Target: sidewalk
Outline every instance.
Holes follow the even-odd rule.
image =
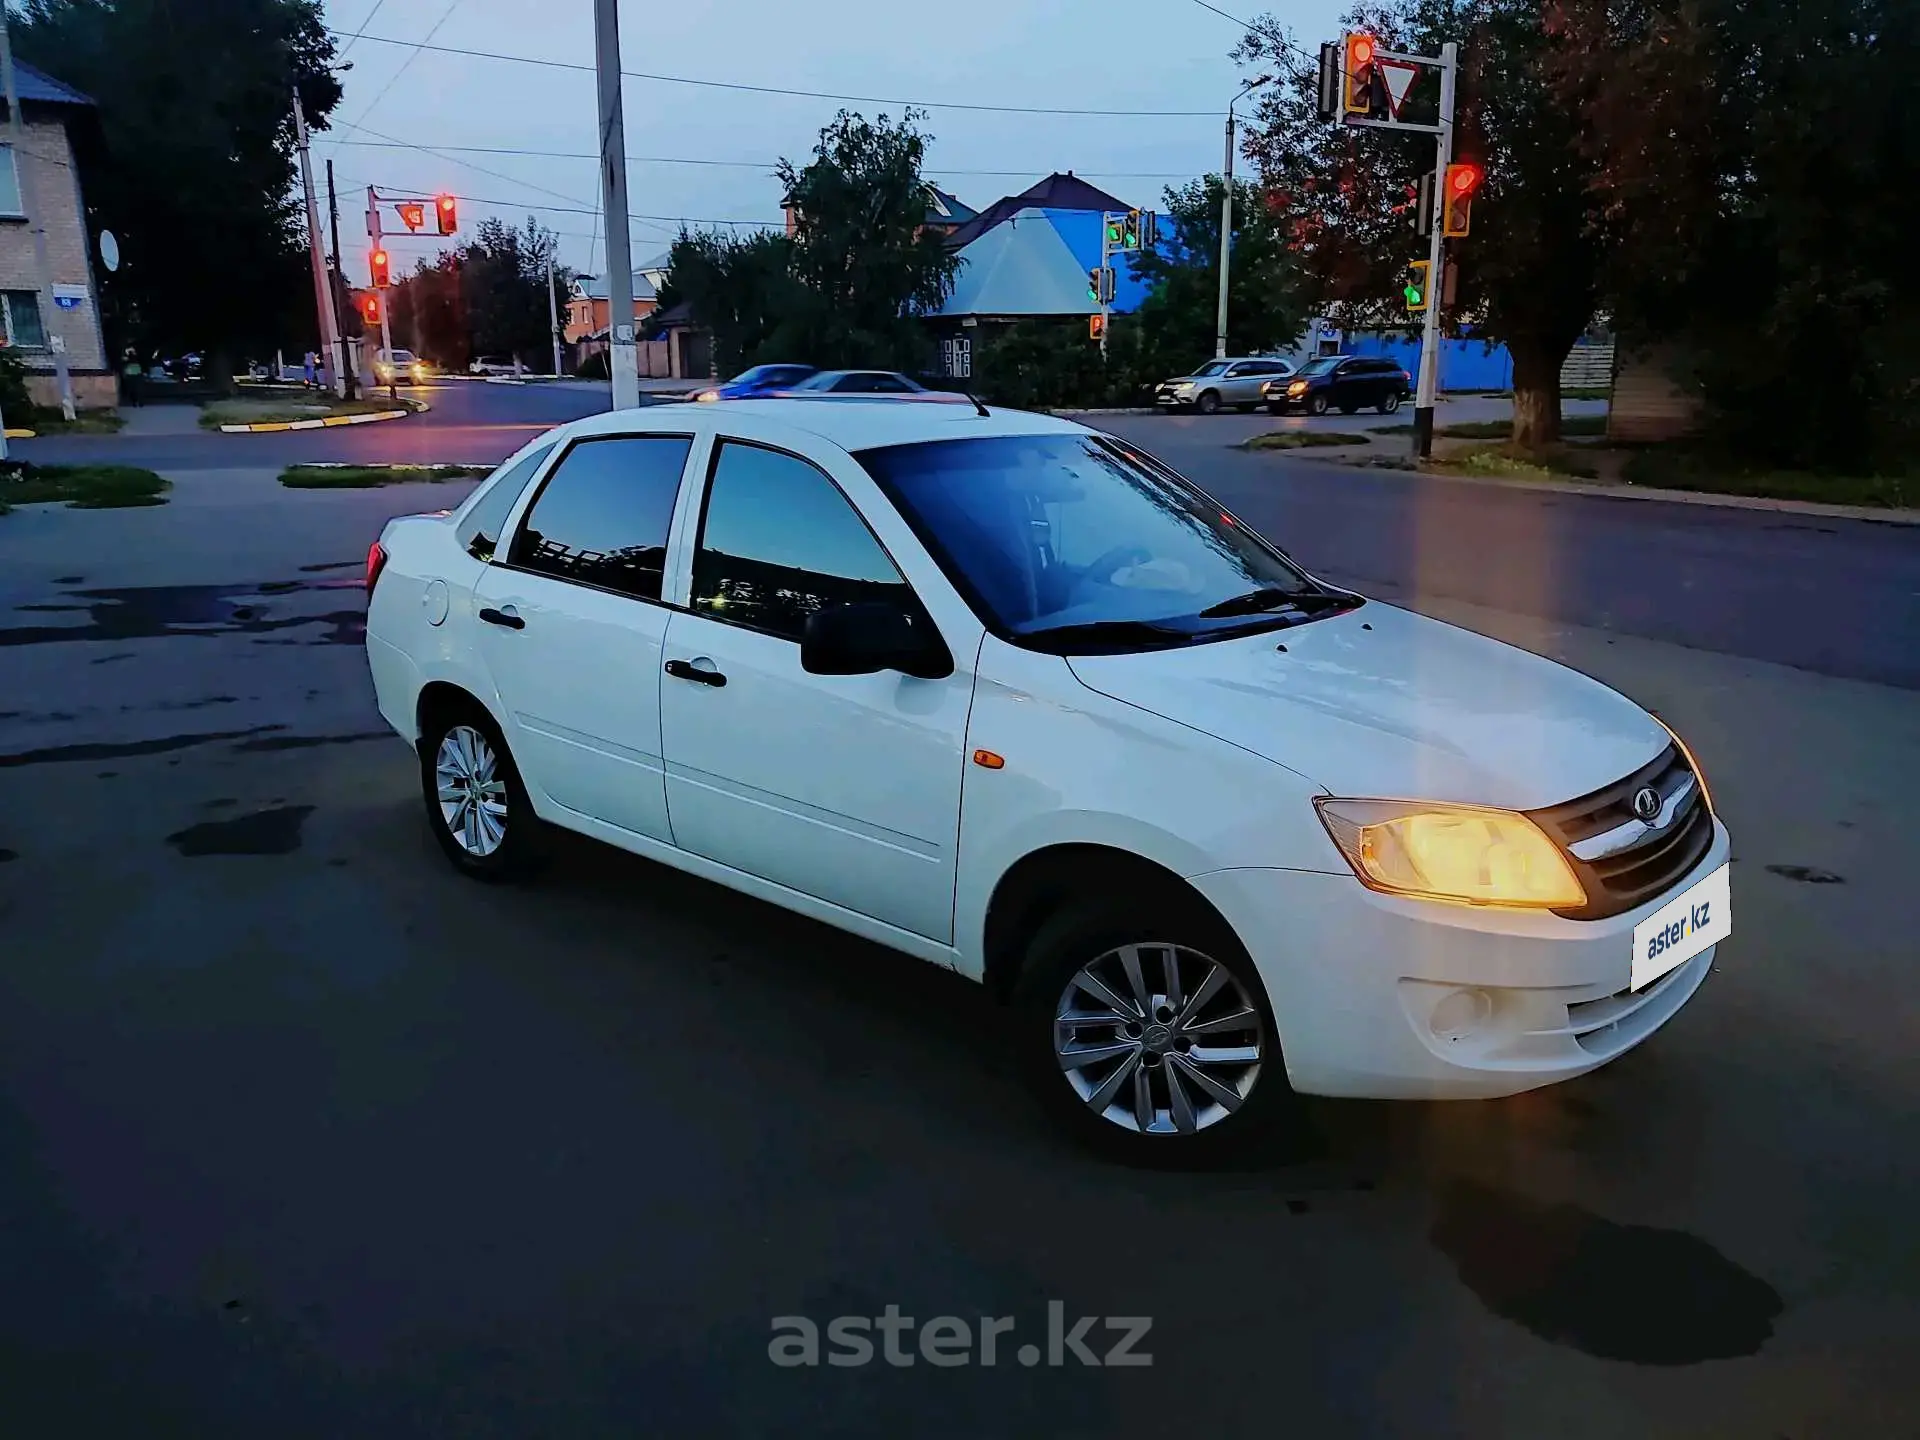
[[[202,433],[198,424],[200,404],[165,401],[136,406],[123,404],[118,411],[124,422],[118,434],[121,439]]]

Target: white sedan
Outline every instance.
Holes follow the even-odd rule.
[[[451,862],[483,880],[526,873],[549,827],[564,827],[810,916],[980,981],[1018,1007],[1017,1035],[1042,1100],[1087,1138],[1142,1158],[1202,1155],[1282,1116],[1297,1094],[1423,1098],[1503,1096],[1583,1074],[1641,1042],[1693,996],[1728,931],[1728,840],[1685,745],[1644,710],[1589,678],[1533,655],[1320,582],[1138,447],[1057,418],[977,407],[824,396],[620,411],[563,425],[514,455],[454,513],[393,519],[369,553],[367,652],[382,715],[416,750],[429,822]]]

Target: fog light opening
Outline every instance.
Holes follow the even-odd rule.
[[[1438,1001],[1430,1015],[1429,1028],[1438,1039],[1453,1041],[1464,1039],[1482,1027],[1491,1017],[1493,1006],[1492,997],[1484,989],[1460,989],[1449,992]]]

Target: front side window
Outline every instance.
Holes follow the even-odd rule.
[[[661,598],[668,533],[691,438],[683,435],[589,439],[575,444],[560,460],[531,506],[514,543],[511,562],[521,568],[651,601]]]
[[[1198,368],[1193,374],[1194,378],[1210,377],[1223,375],[1227,368],[1226,362],[1220,361],[1210,361]]]
[[[799,642],[810,614],[837,604],[885,601],[905,607],[910,597],[906,582],[852,505],[822,471],[793,455],[743,443],[723,442],[716,455],[693,573],[692,609],[697,613]]]
[[[1329,374],[1339,365],[1339,357],[1321,357],[1310,361],[1297,372],[1299,377],[1315,377]]]
[[[479,559],[492,560],[508,515],[529,481],[554,447],[550,444],[537,448],[497,473],[490,483],[483,485],[472,504],[461,513],[457,522],[457,531],[462,547]]]
[[[1292,623],[1360,603],[1358,598],[1323,588],[1172,472],[1117,443],[1089,435],[1045,435],[928,442],[863,451],[857,456],[957,585],[998,632],[1041,649],[1145,648],[1207,639]]]

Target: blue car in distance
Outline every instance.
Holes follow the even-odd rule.
[[[696,392],[691,398],[696,401],[707,402],[725,399],[753,398],[777,393],[789,389],[816,373],[817,367],[794,364],[764,364],[752,367],[720,385]]]

